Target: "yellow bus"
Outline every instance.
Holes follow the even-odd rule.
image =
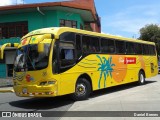
[[[22,41],[18,44],[11,44],[9,43],[2,46],[1,51],[1,58],[3,58],[4,49],[8,46],[13,46],[17,47],[16,57],[14,64],[13,79],[14,85],[13,87],[16,95],[24,97],[52,97],[64,95],[69,94],[76,100],[82,100],[87,99],[92,91],[133,82],[137,82],[141,85],[145,83],[145,78],[149,78],[158,74],[158,64],[155,43],[138,40],[129,38],[125,38],[116,36],[103,34],[82,30],[71,28],[61,27],[53,28],[45,28],[36,30],[29,33],[20,40]]]

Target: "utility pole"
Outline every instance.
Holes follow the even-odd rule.
[[[136,34],[133,34],[132,38],[137,39],[136,36]]]

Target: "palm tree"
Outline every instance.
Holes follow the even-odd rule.
[[[108,60],[104,57],[101,58],[98,54],[97,57],[98,57],[100,61],[101,62],[97,64],[99,65],[98,71],[100,71],[100,77],[98,81],[98,87],[100,90],[100,85],[102,77],[103,75],[104,77],[104,89],[106,86],[106,81],[108,76],[110,76],[112,79],[112,75],[113,69],[112,67],[116,65],[114,64],[112,64],[112,56],[108,58]]]

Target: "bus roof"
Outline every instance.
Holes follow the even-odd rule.
[[[78,29],[67,27],[51,27],[49,28],[44,28],[35,30],[31,32],[30,32],[21,39],[23,39],[30,36],[41,34],[45,34],[49,33],[54,34],[56,39],[59,39],[59,35],[65,32],[73,32],[81,34],[85,34],[87,35],[101,37],[105,38],[109,38],[114,39],[127,41],[140,43],[149,44],[155,45],[155,43],[154,42],[150,42],[142,40],[139,40],[131,38],[127,38],[119,36],[118,36],[107,34],[100,33],[88,31],[84,30]]]

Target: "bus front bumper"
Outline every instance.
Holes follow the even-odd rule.
[[[57,85],[40,86],[34,85],[26,85],[28,86],[22,85],[17,85],[19,86],[15,86],[13,87],[16,95],[22,97],[52,97],[57,96],[58,92],[57,91]]]

